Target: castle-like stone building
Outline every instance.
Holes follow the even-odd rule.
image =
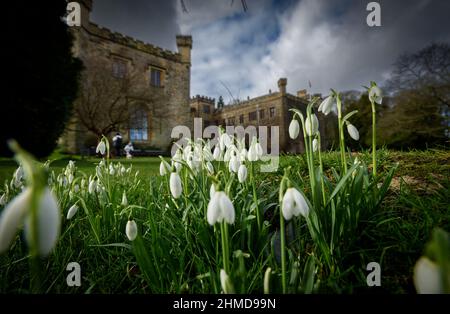
[[[202,118],[204,126],[215,125],[224,127],[229,126],[241,126],[246,129],[249,126],[254,126],[258,129],[259,126],[279,126],[279,148],[281,152],[292,153],[299,153],[304,151],[303,138],[301,134],[296,140],[290,139],[288,130],[293,114],[289,109],[294,108],[300,110],[306,118],[306,109],[309,102],[310,98],[305,89],[298,91],[296,96],[286,92],[287,78],[280,78],[278,81],[278,91],[274,92],[270,91],[268,94],[238,102],[236,104],[223,106],[221,105],[216,106],[215,99],[198,95],[192,97],[190,103],[192,115],[198,118]],[[336,138],[336,118],[332,114],[326,117],[318,113],[319,125],[321,136],[322,149],[330,148]],[[271,139],[271,135],[269,130],[268,137],[268,146],[270,147]],[[313,96],[322,96],[317,94]]]
[[[90,21],[90,14],[93,4],[93,0],[79,0],[81,11],[81,26],[71,27],[74,37],[73,54],[84,62],[85,70],[81,83],[82,87],[81,95],[75,104],[75,109],[82,112],[73,116],[61,141],[67,152],[79,153],[88,147],[94,146],[99,137],[92,130],[103,133],[110,138],[114,132],[120,131],[124,138],[124,143],[129,140],[141,146],[167,151],[172,141],[170,136],[172,128],[177,125],[192,126],[189,103],[190,95],[190,79],[192,36],[176,36],[177,52],[165,50],[99,26]],[[94,128],[101,126],[100,119],[110,119],[114,113],[126,118],[123,122],[119,117],[115,117],[120,123],[110,125],[99,130]],[[120,112],[119,105],[114,103],[114,98],[120,96],[130,112]],[[116,89],[126,89],[122,86],[129,85],[127,90],[119,91],[114,95],[108,95],[110,87],[101,85],[116,85]],[[132,76],[132,81],[125,83],[120,81]],[[105,105],[99,102],[109,102],[110,108],[104,108]],[[116,80],[110,82],[112,76]]]
[[[73,54],[83,61],[85,68],[81,82],[81,93],[75,104],[75,113],[67,127],[61,142],[66,151],[73,153],[85,153],[87,149],[95,147],[102,133],[110,139],[115,132],[120,131],[124,137],[123,142],[131,141],[139,148],[168,152],[173,142],[178,139],[171,139],[171,132],[174,126],[183,125],[193,129],[193,121],[195,117],[203,119],[203,128],[209,125],[224,126],[230,125],[247,127],[252,126],[279,126],[279,148],[281,152],[304,152],[302,137],[294,141],[289,138],[288,129],[293,113],[288,109],[295,108],[305,113],[309,98],[305,90],[301,90],[295,96],[286,92],[287,78],[278,79],[278,91],[229,105],[216,107],[214,99],[198,95],[190,99],[190,80],[192,36],[176,36],[177,52],[165,50],[99,26],[90,21],[90,14],[93,4],[93,0],[78,0],[81,11],[81,26],[71,27],[74,37]],[[335,119],[318,114],[322,139],[322,149],[331,146],[336,136]],[[267,137],[269,149],[271,144],[270,129]]]

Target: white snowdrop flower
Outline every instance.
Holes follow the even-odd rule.
[[[11,201],[5,208],[0,216],[0,254],[8,249],[16,234],[20,226],[24,223],[25,239],[30,246],[34,243],[31,231],[31,215],[30,208],[32,192],[31,188],[25,188],[22,192]],[[60,229],[60,212],[56,198],[50,189],[47,186],[38,197],[36,218],[37,232],[38,237],[37,242],[37,247],[38,253],[42,256],[47,256],[55,245],[59,235]]]
[[[115,174],[115,170],[113,166],[111,165],[113,164],[110,164],[109,169],[109,174],[113,176]]]
[[[211,162],[208,161],[206,164],[207,172],[208,170],[209,174],[212,174],[210,175],[214,174],[214,168]]]
[[[259,143],[257,143],[255,138],[249,148],[248,152],[247,157],[248,160],[254,162],[252,161],[257,161],[262,155],[262,148]]]
[[[216,191],[213,195],[211,199],[208,204],[207,213],[207,220],[210,225],[213,225],[218,222],[221,223],[223,220],[229,224],[233,224],[235,220],[235,210],[233,205],[231,201],[227,195],[222,191]]]
[[[378,104],[382,104],[382,93],[381,89],[378,86],[374,85],[376,86],[372,86],[369,91],[369,99],[374,102]]]
[[[231,138],[230,137],[227,133],[223,133],[220,137],[219,142],[220,149],[223,150],[229,146],[232,142]]]
[[[103,140],[103,138],[98,144],[96,148],[96,153],[101,153],[99,154],[104,155],[106,150],[106,146]]]
[[[240,183],[242,183],[246,181],[247,175],[247,167],[243,164],[242,163],[239,167],[238,172],[238,179]]]
[[[83,178],[80,183],[81,188],[83,189],[86,185],[86,180]]]
[[[171,193],[174,198],[178,198],[181,196],[182,192],[181,178],[180,177],[178,173],[174,172],[172,172],[170,176],[170,183],[169,181],[170,191]]]
[[[240,165],[240,163],[237,157],[236,156],[232,156],[229,162],[229,171],[232,172],[237,173]]]
[[[322,101],[318,109],[318,111],[323,113],[324,115],[328,115],[331,111],[333,109],[334,103],[334,96],[332,95],[330,95]]]
[[[162,160],[160,164],[159,170],[160,174],[160,176],[163,176],[169,173],[170,169],[170,165],[164,160]]]
[[[69,220],[75,215],[79,208],[76,204],[75,204],[71,206],[68,211],[66,219]]]
[[[125,207],[128,206],[128,202],[126,194],[126,192],[124,191],[122,196],[121,205]]]
[[[219,145],[216,145],[213,151],[213,156],[214,160],[218,161],[220,159],[221,151]]]
[[[302,216],[306,217],[309,212],[309,208],[303,196],[299,191],[294,188],[288,188],[285,193],[283,197],[282,204],[282,212],[285,220],[290,220],[293,216],[297,216],[301,214]]]
[[[7,201],[7,197],[6,193],[3,193],[1,197],[0,198],[0,206],[2,206],[6,205]]]
[[[222,289],[225,294],[234,294],[235,292],[232,282],[228,275],[223,268],[220,272],[220,277],[221,285]]]
[[[78,193],[80,189],[78,184],[75,184],[73,190],[75,193]]]
[[[137,225],[135,221],[133,220],[129,220],[126,225],[126,234],[127,238],[131,241],[134,241],[137,236],[138,231],[137,229]]]
[[[91,194],[95,193],[96,189],[97,189],[97,185],[95,180],[91,180],[89,183],[88,190],[89,194]]]
[[[213,155],[210,148],[209,143],[207,146],[206,144],[204,148],[203,149],[203,156],[204,160],[209,162],[210,161],[214,160]]]
[[[305,126],[306,132],[308,136],[312,136],[318,133],[319,127],[319,122],[316,115],[315,114],[311,114],[310,117],[307,117],[305,122]]]
[[[439,266],[426,257],[422,256],[416,263],[414,269],[414,284],[418,294],[440,294],[444,293],[444,289],[441,278],[442,274]]]
[[[312,146],[313,152],[316,152],[318,149],[318,140],[315,138],[312,142]]]
[[[210,188],[210,199],[212,199],[216,191],[215,189],[215,185],[213,183]]]
[[[172,161],[172,166],[175,167],[176,172],[179,172],[181,170],[182,166],[182,164],[181,163],[176,161]]]
[[[74,178],[73,174],[71,172],[67,178],[68,178],[68,183],[71,184],[73,182]]]
[[[105,166],[105,162],[103,158],[99,163],[98,165],[100,168],[104,166]]]
[[[192,154],[192,147],[190,144],[186,146],[183,150],[183,160],[187,161],[187,159],[189,159]]]
[[[291,139],[296,139],[298,137],[300,130],[300,126],[298,120],[294,119],[293,119],[290,124],[289,127],[289,135]]]
[[[356,127],[350,123],[347,123],[347,130],[351,138],[353,138],[355,140],[359,140],[359,133]]]
[[[123,175],[126,171],[125,167],[122,165],[120,168],[120,174]]]
[[[241,149],[241,150],[239,154],[240,155],[239,157],[242,162],[244,162],[246,160],[248,152],[246,148],[245,148]]]

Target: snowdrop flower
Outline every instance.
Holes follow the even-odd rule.
[[[31,215],[30,208],[32,193],[32,188],[25,188],[22,192],[11,201],[5,208],[0,216],[0,254],[7,250],[14,238],[19,227],[24,223],[25,238],[30,247],[33,243],[31,228]],[[60,212],[56,198],[50,189],[47,186],[38,196],[36,221],[38,238],[37,245],[37,251],[42,256],[48,255],[57,242],[60,230]]]
[[[137,226],[137,225],[135,221],[134,220],[130,220],[127,222],[126,229],[126,233],[127,237],[130,241],[134,241],[137,236],[137,231],[138,233]]]
[[[238,179],[240,183],[242,183],[246,181],[247,175],[247,169],[245,165],[243,164],[242,163],[239,167],[238,172]]]
[[[6,193],[3,193],[1,197],[0,198],[0,206],[2,206],[6,205],[7,201],[7,198]]]
[[[170,183],[169,181],[170,191],[171,193],[174,198],[178,198],[180,197],[182,193],[182,189],[181,180],[179,174],[175,172],[172,172],[170,176]]]
[[[103,139],[98,143],[98,144],[96,148],[96,153],[101,153],[99,154],[104,155],[106,150],[106,146]]]
[[[239,156],[240,154],[240,159],[242,162],[245,161],[245,160],[247,157],[248,152],[247,149],[244,148],[240,151]]]
[[[160,169],[159,167],[160,175],[161,176],[163,176],[169,173],[170,167],[170,165],[164,160],[162,160],[160,164]]]
[[[239,159],[235,156],[233,155],[230,160],[229,163],[229,171],[232,172],[237,173],[240,165]]]
[[[351,138],[353,138],[355,140],[359,140],[359,133],[356,127],[350,123],[347,123],[347,130]]]
[[[441,277],[441,271],[439,266],[426,257],[421,257],[415,265],[414,270],[414,284],[418,293],[421,294],[439,294],[444,293]]]
[[[220,146],[218,145],[216,145],[213,152],[213,156],[214,160],[218,161],[220,159],[221,151]]]
[[[111,165],[113,164],[110,164],[109,169],[109,174],[113,176],[115,174],[115,170],[113,166]]]
[[[305,124],[306,132],[308,136],[312,136],[318,133],[319,126],[319,122],[315,114],[311,114],[311,116],[306,118]]]
[[[84,178],[82,179],[80,184],[81,188],[84,188],[86,184],[86,180]]]
[[[128,202],[125,191],[124,190],[122,197],[121,205],[125,207],[128,206]]]
[[[120,168],[120,174],[123,175],[126,171],[125,167],[122,165]]]
[[[212,174],[210,175],[214,174],[214,168],[211,162],[208,161],[206,164],[207,172],[208,170],[209,174]]]
[[[298,120],[294,119],[293,119],[290,124],[289,127],[289,135],[291,139],[296,139],[298,137],[300,129],[300,126]]]
[[[215,185],[213,183],[210,188],[210,198],[212,199],[216,191],[215,189]]]
[[[323,100],[318,109],[318,111],[323,113],[324,115],[328,115],[331,111],[333,107],[334,103],[334,97],[335,96],[331,95],[329,96]]]
[[[67,178],[68,178],[69,185],[70,184],[73,182],[74,178],[73,174],[71,173],[70,173]]]
[[[229,146],[232,142],[231,138],[230,137],[227,133],[223,133],[220,137],[219,142],[220,149],[223,150]]]
[[[303,196],[299,191],[294,188],[288,188],[285,193],[282,202],[282,212],[285,220],[290,220],[293,216],[297,216],[301,214],[302,216],[306,217],[309,212],[309,208]]]
[[[68,211],[66,219],[69,220],[75,215],[79,208],[77,208],[79,207],[75,204],[71,206]]]
[[[231,201],[227,195],[222,191],[216,191],[209,202],[207,210],[207,220],[210,225],[213,225],[218,222],[221,223],[223,220],[229,224],[233,224],[235,220],[235,210],[233,205]]]
[[[260,144],[260,142],[259,144],[254,136],[247,155],[247,159],[250,161],[256,161],[261,158],[263,154],[263,150]]]
[[[313,152],[316,152],[318,149],[318,140],[315,138],[312,142],[312,146]]]
[[[89,184],[88,189],[89,194],[93,194],[96,190],[97,189],[97,185],[95,180],[90,180]]]
[[[369,99],[374,102],[378,104],[381,104],[382,102],[382,92],[380,88],[378,86],[374,85],[369,90]]]
[[[232,282],[228,275],[223,268],[220,272],[220,277],[221,285],[222,289],[225,294],[234,294],[235,292]]]
[[[209,162],[213,160],[214,160],[213,155],[211,152],[211,149],[209,143],[208,143],[204,146],[203,150],[203,154],[204,160]]]

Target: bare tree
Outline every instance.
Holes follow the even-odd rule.
[[[399,57],[395,64],[391,79],[388,84],[394,92],[405,91],[414,91],[421,96],[435,99],[443,105],[450,106],[450,46],[446,43],[434,43],[415,53],[411,54],[405,54]]]
[[[169,118],[167,113],[161,105],[165,100],[164,92],[159,88],[153,88],[146,83],[145,75],[128,67],[114,73],[112,61],[99,57],[92,57],[84,61],[85,69],[82,75],[82,83],[80,95],[75,105],[75,117],[84,128],[93,133],[99,138],[110,133],[115,130],[130,128],[132,122],[134,128],[144,127],[135,124],[140,120],[130,121],[144,110],[153,118],[162,119]]]

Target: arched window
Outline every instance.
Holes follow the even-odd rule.
[[[129,137],[131,142],[140,141],[148,141],[148,114],[147,109],[143,106],[132,106],[130,114],[130,120]]]

